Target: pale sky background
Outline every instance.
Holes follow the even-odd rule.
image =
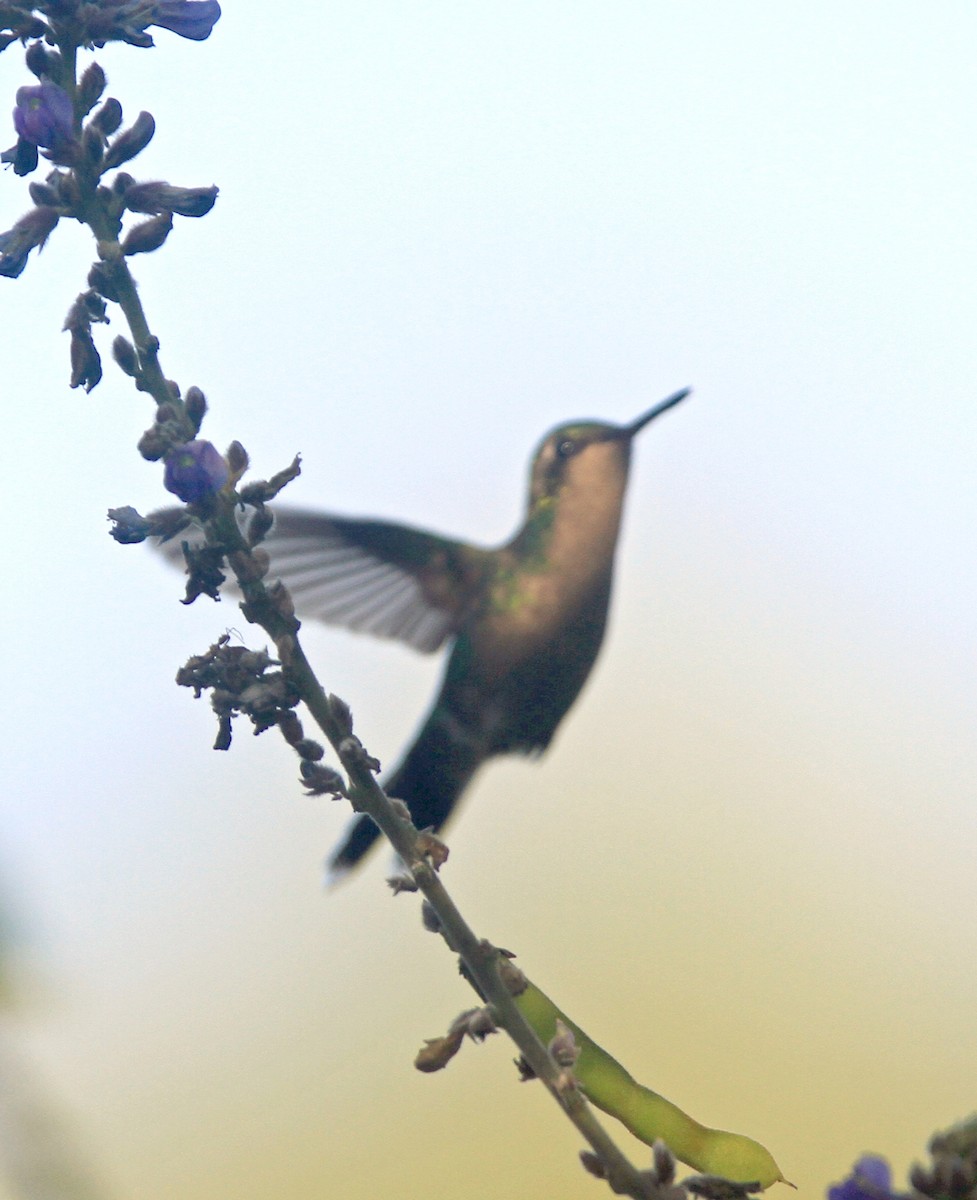
[[[551,425],[577,416],[626,421],[681,385],[696,393],[637,443],[608,640],[593,679],[543,761],[495,763],[480,776],[453,831],[447,881],[479,933],[518,952],[521,966],[639,1078],[701,1119],[763,1140],[805,1197],[818,1197],[867,1149],[890,1155],[899,1181],[931,1134],[977,1108],[977,748],[975,509],[977,254],[977,12],[971,3],[581,3],[261,5],[227,0],[224,18],[202,46],[160,32],[153,52],[113,46],[99,55],[129,120],[150,108],[159,132],[134,174],[222,188],[212,215],[178,224],[165,250],[134,264],[168,374],[209,394],[213,441],[242,440],[262,476],[304,453],[292,502],[403,520],[488,543],[508,537],[520,517],[530,450]],[[380,856],[341,892],[322,894],[319,864],[347,818],[340,806],[302,797],[285,744],[240,730],[231,754],[214,755],[210,709],[171,683],[178,665],[232,627],[260,645],[231,602],[180,607],[181,583],[143,551],[108,539],[105,508],[162,504],[161,474],[133,451],[152,412],[109,361],[92,396],[70,392],[63,318],[93,255],[79,228],[63,227],[19,281],[0,281],[4,352],[6,533],[4,755],[0,865],[19,928],[22,1000],[4,1030],[108,1198],[149,1200],[598,1196],[575,1160],[579,1140],[539,1087],[518,1086],[503,1039],[466,1049],[444,1074],[421,1078],[410,1066],[415,1049],[474,1001],[441,943],[421,930],[415,900],[387,897]],[[352,703],[365,744],[391,767],[425,710],[440,666],[393,645],[307,627],[324,683]],[[25,182],[0,176],[2,229],[26,208]],[[8,100],[28,77],[13,49],[0,60]]]

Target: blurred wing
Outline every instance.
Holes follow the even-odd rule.
[[[274,527],[262,544],[271,557],[271,576],[281,578],[293,596],[298,616],[404,642],[423,652],[432,652],[456,631],[478,595],[492,552],[409,527],[385,522],[342,518],[300,509],[276,507]],[[182,560],[180,536],[160,548],[174,563]]]

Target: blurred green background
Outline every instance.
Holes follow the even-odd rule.
[[[291,502],[403,520],[488,543],[507,538],[520,516],[529,451],[550,425],[576,416],[625,421],[683,384],[696,394],[637,444],[608,641],[593,679],[543,761],[495,763],[480,776],[452,833],[447,882],[479,932],[516,951],[525,970],[639,1078],[704,1120],[763,1140],[805,1197],[819,1196],[866,1149],[889,1154],[900,1177],[932,1132],[976,1108],[977,880],[974,514],[977,16],[969,3],[919,4],[379,3],[271,6],[230,0],[210,42],[197,46],[160,31],[153,52],[113,46],[98,55],[129,118],[148,107],[159,129],[136,174],[222,188],[213,215],[179,223],[165,250],[134,263],[169,376],[208,392],[213,441],[243,440],[261,476],[304,454]],[[578,1139],[538,1087],[516,1085],[510,1047],[497,1038],[431,1079],[412,1071],[413,1052],[474,1000],[438,940],[421,932],[415,900],[388,898],[380,855],[342,891],[322,895],[319,864],[347,817],[341,806],[302,797],[285,744],[240,730],[230,755],[214,755],[212,714],[171,682],[178,665],[231,628],[258,642],[232,603],[179,607],[180,582],[143,550],[118,548],[106,535],[106,507],[163,503],[160,478],[132,449],[152,414],[112,365],[91,397],[69,392],[63,318],[93,255],[79,228],[62,227],[21,279],[0,289],[6,404],[5,738],[0,867],[14,927],[16,1001],[2,1032],[100,1196],[148,1200],[596,1196],[576,1162]],[[366,745],[391,767],[426,708],[440,665],[394,646],[309,627],[306,640],[327,686],[351,702]],[[22,182],[3,176],[2,228],[27,206]],[[14,49],[1,60],[8,94],[27,79]]]

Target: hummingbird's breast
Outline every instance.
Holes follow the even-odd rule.
[[[484,614],[465,635],[467,645],[455,647],[468,666],[453,688],[456,710],[471,730],[476,728],[489,754],[515,752],[534,753],[545,749],[562,719],[575,701],[594,664],[604,636],[612,580],[609,571],[586,589],[557,587],[551,575],[525,576],[520,582],[518,602]]]
[[[606,625],[623,489],[610,486],[582,498],[562,495],[551,514],[534,514],[541,527],[526,531],[500,553],[479,612],[458,639],[446,682],[452,710],[484,741],[489,753],[536,752],[545,748],[588,677],[601,646]]]

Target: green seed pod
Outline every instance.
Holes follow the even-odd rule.
[[[787,1182],[772,1156],[764,1147],[749,1137],[703,1126],[665,1098],[636,1082],[624,1067],[593,1041],[532,984],[528,983],[525,989],[515,997],[515,1003],[544,1044],[549,1044],[556,1034],[558,1020],[571,1031],[580,1054],[572,1071],[580,1089],[593,1104],[621,1122],[635,1136],[650,1146],[658,1139],[665,1142],[676,1158],[697,1171],[743,1183],[756,1182],[764,1189],[777,1182]]]

